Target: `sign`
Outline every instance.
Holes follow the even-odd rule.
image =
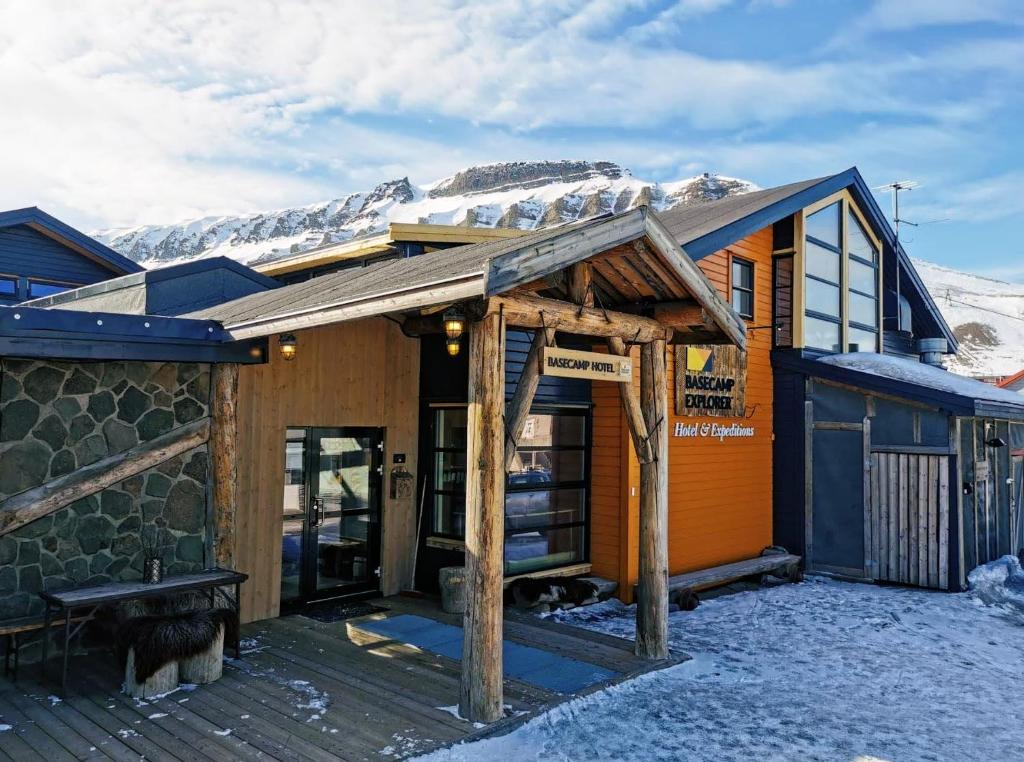
[[[687,424],[676,422],[673,428],[673,436],[684,438],[711,438],[723,441],[728,438],[750,438],[756,435],[755,427],[736,424],[701,423]]]
[[[541,371],[543,375],[617,382],[630,382],[632,378],[632,364],[630,358],[615,355],[551,347],[543,347],[541,357]]]
[[[675,411],[677,415],[723,417],[743,417],[745,412],[746,353],[733,346],[722,345],[692,346],[676,346],[675,363]]]
[[[978,481],[985,481],[989,479],[990,473],[990,466],[988,460],[978,460],[975,464],[975,479]]]

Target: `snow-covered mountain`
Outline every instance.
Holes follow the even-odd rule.
[[[915,260],[915,266],[960,343],[960,350],[956,356],[947,358],[945,367],[954,372],[979,378],[994,378],[1010,375],[1024,369],[1024,284],[1014,284],[954,270],[921,260]]]
[[[100,231],[95,236],[121,253],[149,267],[222,254],[251,265],[314,247],[383,231],[391,221],[531,229],[646,204],[657,210],[757,189],[751,182],[707,173],[675,182],[658,183],[641,180],[612,162],[542,161],[493,164],[468,168],[446,178],[419,187],[406,178],[384,182],[372,190],[308,206],[244,216],[208,217],[178,224],[141,226],[137,228]]]

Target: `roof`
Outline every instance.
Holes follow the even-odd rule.
[[[674,293],[691,297],[713,317],[718,328],[735,343],[745,344],[745,325],[677,244],[655,215],[643,207],[626,212],[544,230],[529,235],[494,240],[435,252],[430,255],[384,261],[331,273],[264,293],[256,294],[193,313],[193,317],[220,321],[235,337],[264,336],[273,333],[370,316],[415,309],[468,298],[496,296],[558,272],[573,264],[643,237],[649,244],[643,255],[654,257],[645,269]],[[637,300],[637,294],[624,293],[602,280],[604,306]],[[638,261],[635,266],[644,269],[645,265]]]
[[[117,274],[133,273],[143,271],[142,266],[118,253],[95,239],[79,231],[36,207],[25,208],[0,212],[0,227],[8,227],[18,225],[26,225],[66,245],[78,253],[99,263]]]
[[[212,257],[130,274],[41,298],[24,302],[24,306],[77,310],[172,316],[194,311],[259,291],[278,288],[278,282],[227,257]]]
[[[850,353],[824,356],[814,359],[800,356],[794,352],[775,352],[772,359],[774,367],[803,373],[812,377],[843,383],[863,389],[896,396],[946,410],[957,415],[1024,420],[1024,396],[914,360],[892,355],[869,353]]]
[[[998,387],[1016,392],[1020,392],[1024,391],[1024,370],[1022,370],[1017,373],[1004,379],[997,384]]]
[[[890,258],[895,251],[900,270],[913,287],[917,310],[927,314],[929,329],[941,334],[947,340],[951,353],[957,350],[958,342],[917,272],[901,244],[897,245],[895,233],[857,168],[852,167],[839,173],[686,207],[679,207],[663,212],[659,216],[693,260],[699,260],[727,246],[793,214],[803,208],[844,189],[848,189],[874,230],[880,237]]]

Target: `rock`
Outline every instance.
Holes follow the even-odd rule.
[[[125,370],[124,363],[120,362],[109,362],[104,364],[104,366],[100,382],[103,387],[111,388],[120,382],[125,378]]]
[[[0,568],[14,563],[17,556],[18,550],[17,542],[14,537],[7,535],[0,537]]]
[[[0,417],[0,441],[13,441],[23,439],[37,422],[40,413],[39,406],[30,400],[26,399],[19,399],[5,406]]]
[[[18,579],[16,569],[12,566],[4,566],[0,568],[0,594],[8,594],[15,593],[18,589]]]
[[[96,462],[107,456],[108,452],[105,437],[100,434],[92,434],[74,446],[74,451],[79,467],[82,467]]]
[[[112,554],[117,557],[127,557],[139,552],[142,548],[141,542],[138,536],[133,534],[129,534],[116,537],[111,543],[110,548]]]
[[[114,396],[110,391],[104,390],[91,395],[88,402],[87,409],[90,415],[97,423],[101,422],[111,416],[116,411],[116,406]]]
[[[173,483],[169,477],[154,470],[147,475],[146,480],[145,494],[152,497],[166,497]]]
[[[25,593],[22,593],[5,598],[0,598],[0,620],[19,618],[28,615],[31,603],[33,597]],[[36,600],[42,601],[35,596]]]
[[[203,417],[205,410],[197,402],[189,397],[186,397],[174,403],[174,417],[178,424],[185,424]]]
[[[63,422],[59,416],[55,414],[51,414],[42,420],[32,433],[33,436],[49,445],[50,449],[56,452],[63,447],[68,435]]]
[[[167,392],[172,392],[177,385],[177,364],[168,362],[161,365],[150,376],[151,382],[155,384]]]
[[[174,484],[165,500],[164,514],[171,529],[185,532],[198,534],[203,530],[205,522],[205,490],[192,480],[183,480]]]
[[[185,562],[202,563],[204,560],[205,549],[203,540],[197,536],[186,536],[179,537],[175,550],[175,556],[178,561]]]
[[[95,428],[95,423],[89,415],[83,413],[74,417],[71,421],[69,427],[70,439],[68,444],[73,444],[79,442],[86,436],[94,432]]]
[[[18,442],[4,452],[0,460],[0,495],[11,495],[39,485],[46,479],[49,470],[50,450],[40,442],[31,439]]]
[[[151,404],[151,398],[135,386],[128,386],[117,402],[118,418],[128,423],[135,423],[149,408]]]
[[[118,486],[120,489],[132,495],[136,498],[141,497],[145,479],[142,474],[137,474],[121,482]]]
[[[14,376],[9,373],[0,373],[0,404],[6,403],[16,398],[22,391],[22,387],[20,383]]]
[[[102,427],[103,433],[108,449],[110,453],[118,453],[123,452],[135,446],[138,442],[136,431],[134,427],[121,421],[114,419],[110,419],[105,422]]]
[[[206,449],[196,449],[182,469],[183,474],[195,480],[201,484],[205,484],[207,480],[208,456]]]
[[[26,566],[39,563],[40,559],[40,546],[34,539],[19,541],[17,564],[19,566]]]
[[[133,498],[129,494],[112,489],[107,489],[102,492],[100,499],[101,510],[103,514],[115,519],[123,519],[131,513],[133,506]]]
[[[79,516],[83,516],[96,513],[99,507],[99,501],[95,495],[91,495],[76,501],[69,506],[74,513]]]
[[[179,455],[169,459],[160,465],[156,466],[156,470],[172,478],[177,478],[181,472],[183,463],[183,458]]]
[[[183,386],[195,378],[200,373],[200,368],[197,364],[191,363],[181,363],[178,365],[177,378],[178,386]]]
[[[113,524],[107,516],[93,514],[80,519],[77,539],[83,553],[92,554],[111,545],[111,539],[114,535],[115,529]]]
[[[51,554],[56,552],[58,547],[58,538],[52,534],[42,538],[41,544],[43,549],[51,553]]]
[[[210,387],[210,374],[209,370],[203,370],[191,381],[185,387],[188,394],[196,400],[204,403],[209,399]]]
[[[65,376],[64,372],[54,367],[46,365],[41,365],[27,374],[22,382],[25,394],[40,404],[47,404],[56,398]]]
[[[76,583],[80,584],[88,578],[89,574],[89,563],[85,558],[80,557],[71,560],[65,564],[65,570],[64,575],[72,580]]]
[[[76,367],[72,372],[71,376],[65,381],[61,393],[66,396],[80,395],[92,393],[96,388],[97,383],[95,378],[89,375],[80,367]]]
[[[93,555],[89,564],[89,570],[91,574],[101,574],[107,571],[113,562],[113,558],[105,552],[100,552]]]
[[[61,417],[65,422],[69,422],[78,414],[83,410],[78,400],[72,397],[62,397],[53,402],[53,408]]]
[[[142,362],[128,362],[125,367],[126,376],[129,381],[140,387],[145,386],[154,371],[155,364]]]
[[[40,567],[43,575],[47,577],[63,574],[64,567],[52,553],[42,553],[40,559]]]
[[[43,590],[43,583],[41,571],[39,565],[31,565],[33,566],[21,567],[18,571],[18,587],[20,591],[28,593],[37,593]]]
[[[56,453],[53,457],[50,464],[50,477],[53,478],[70,473],[76,469],[76,460],[73,452],[67,449],[63,449]]]
[[[140,531],[142,524],[140,516],[136,515],[130,515],[118,524],[117,529],[118,536],[129,533],[137,533]]]
[[[82,550],[81,546],[76,538],[65,538],[60,541],[57,549],[56,556],[60,561],[65,562],[82,554]]]
[[[141,506],[142,518],[143,522],[148,523],[154,522],[162,513],[164,504],[162,500],[149,500],[143,502]]]
[[[153,403],[154,407],[163,408],[171,408],[173,404],[173,397],[168,393],[161,390],[157,387],[155,392],[152,395]]]
[[[138,422],[136,426],[140,441],[146,442],[156,438],[170,431],[174,426],[174,416],[169,410],[159,409],[152,409],[143,416]]]
[[[53,515],[48,515],[35,520],[27,524],[16,531],[16,536],[20,539],[37,539],[49,533],[53,527],[54,521]]]

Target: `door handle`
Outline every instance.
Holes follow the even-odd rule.
[[[312,514],[310,522],[310,527],[316,527],[320,525],[322,513],[322,498],[317,498],[312,501]]]

